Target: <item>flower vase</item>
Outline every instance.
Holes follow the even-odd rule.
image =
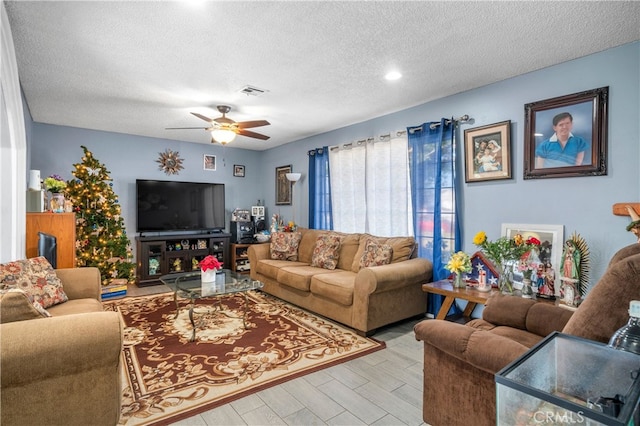
[[[56,213],[60,213],[64,212],[65,200],[64,194],[62,193],[52,193],[51,195],[50,204],[50,208],[52,212]]]
[[[531,280],[530,278],[524,278],[523,281],[522,294],[520,295],[524,298],[532,298],[533,296],[533,292]]]
[[[461,273],[457,273],[454,275],[453,286],[455,288],[465,288],[466,286],[466,284]]]
[[[511,262],[505,260],[499,267],[498,288],[501,293],[510,295],[514,293],[513,280],[513,268]]]
[[[215,269],[208,269],[206,270],[201,270],[201,282],[206,283],[215,282],[216,280],[216,274],[217,270]]]

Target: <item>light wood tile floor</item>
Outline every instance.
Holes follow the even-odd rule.
[[[422,420],[422,343],[415,340],[413,327],[420,319],[413,319],[380,329],[373,337],[386,343],[386,349],[284,383],[256,393],[217,408],[175,423],[180,426],[249,425],[426,425]],[[170,291],[168,287],[161,285],[148,287],[129,286],[128,297]]]

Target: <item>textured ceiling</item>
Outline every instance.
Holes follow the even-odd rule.
[[[267,119],[272,125],[251,130],[272,136],[267,142],[239,136],[232,144],[239,148],[262,150],[359,122],[640,39],[640,2],[501,2],[313,2],[182,2],[6,1],[14,40],[21,83],[33,121],[208,144],[211,140],[203,130],[164,130],[168,127],[203,127],[206,123],[190,114],[191,110],[213,118],[220,116],[214,106],[225,103],[233,108],[227,116],[237,121]],[[239,93],[248,84],[268,91],[259,97]],[[384,81],[383,75],[394,68],[402,72],[403,79],[393,82]]]

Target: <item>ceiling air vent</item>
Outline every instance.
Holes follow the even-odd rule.
[[[249,96],[260,96],[269,91],[267,90],[258,88],[254,86],[247,85],[240,90],[240,92]]]

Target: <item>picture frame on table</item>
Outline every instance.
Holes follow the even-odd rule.
[[[233,176],[236,177],[245,177],[245,166],[243,165],[235,165],[234,163],[233,170]]]
[[[510,135],[511,121],[505,121],[484,126],[465,130],[464,135],[465,183],[484,181],[506,179],[511,179],[512,175],[511,152],[511,140]]]
[[[205,154],[203,157],[203,169],[209,171],[215,171],[216,169],[216,156],[214,155],[209,155]]]
[[[292,172],[292,165],[287,165],[283,166],[276,167],[275,172],[276,205],[291,205],[292,201],[292,182],[286,178],[286,174]]]
[[[530,237],[536,237],[541,243],[539,249],[538,257],[543,265],[542,269],[544,282],[536,283],[540,290],[540,284],[545,284],[548,289],[551,289],[556,297],[560,297],[560,268],[562,260],[562,254],[564,243],[564,236],[563,225],[503,223],[501,227],[501,235],[512,239],[515,235],[520,234],[526,240]],[[521,284],[523,276],[517,269],[517,261],[514,265],[514,282]]]
[[[607,175],[608,125],[608,86],[595,89],[525,104],[524,167],[524,179],[552,178]],[[567,145],[562,147],[562,140],[568,137]]]

